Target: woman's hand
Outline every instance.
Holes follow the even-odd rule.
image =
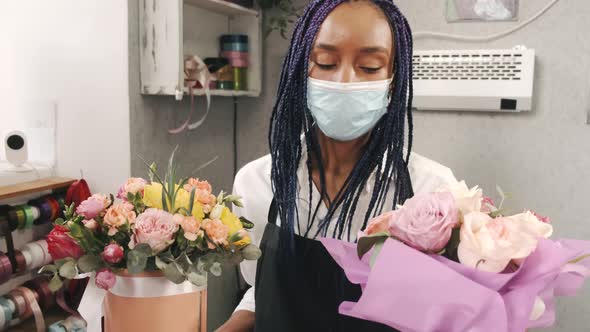
[[[227,322],[217,329],[215,332],[252,332],[254,329],[255,313],[251,311],[243,310],[239,310],[234,313]]]

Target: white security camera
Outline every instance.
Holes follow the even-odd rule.
[[[7,134],[4,139],[5,147],[6,157],[7,161],[16,167],[19,168],[28,161],[27,139],[24,133],[20,131],[12,131]]]

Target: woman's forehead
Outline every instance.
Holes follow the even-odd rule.
[[[318,33],[314,46],[330,46],[334,48],[345,48],[362,49],[378,47],[391,50],[393,43],[392,31],[388,21],[385,15],[380,8],[369,1],[356,1],[354,2],[345,2],[334,9],[326,18],[322,24]]]

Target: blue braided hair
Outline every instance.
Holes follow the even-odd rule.
[[[345,233],[350,242],[352,220],[362,191],[372,173],[376,174],[369,206],[364,216],[363,230],[371,218],[381,213],[387,200],[387,194],[393,178],[395,191],[391,203],[392,208],[414,195],[408,169],[408,162],[412,145],[412,37],[410,27],[405,17],[391,0],[367,0],[381,8],[390,24],[394,38],[393,80],[390,89],[390,101],[387,112],[373,129],[362,154],[337,196],[330,202],[327,215],[318,223],[318,235],[327,236],[328,228],[333,218],[337,223],[331,236],[342,239]],[[311,159],[317,161],[320,175],[320,196],[328,199],[325,187],[325,176],[317,134],[313,127],[313,120],[306,101],[307,83],[310,54],[321,24],[333,9],[347,0],[314,0],[309,3],[294,28],[290,46],[282,66],[276,102],[270,120],[269,142],[272,159],[271,181],[281,223],[281,232],[293,240],[296,225],[300,228],[297,210],[297,193],[298,187],[297,170],[304,150],[306,152],[310,198],[306,237],[315,220],[322,198],[314,209],[311,205],[312,182],[311,173]],[[408,123],[407,151],[404,155],[405,124]],[[302,145],[301,134],[305,137],[306,150]],[[340,207],[340,214],[334,219],[336,212]]]

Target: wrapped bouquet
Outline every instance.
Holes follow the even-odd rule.
[[[361,285],[362,295],[358,302],[343,302],[338,310],[342,314],[382,323],[406,332],[453,331],[508,331],[521,332],[528,328],[552,326],[555,321],[554,301],[556,296],[574,295],[590,274],[590,242],[577,240],[550,240],[553,230],[550,220],[529,210],[509,216],[489,198],[483,196],[482,191],[476,187],[470,189],[462,181],[436,192],[417,194],[396,209],[369,221],[367,228],[359,234],[358,243],[354,244],[332,239],[321,240],[328,251],[345,272],[349,281]],[[505,194],[498,188],[503,203]]]

